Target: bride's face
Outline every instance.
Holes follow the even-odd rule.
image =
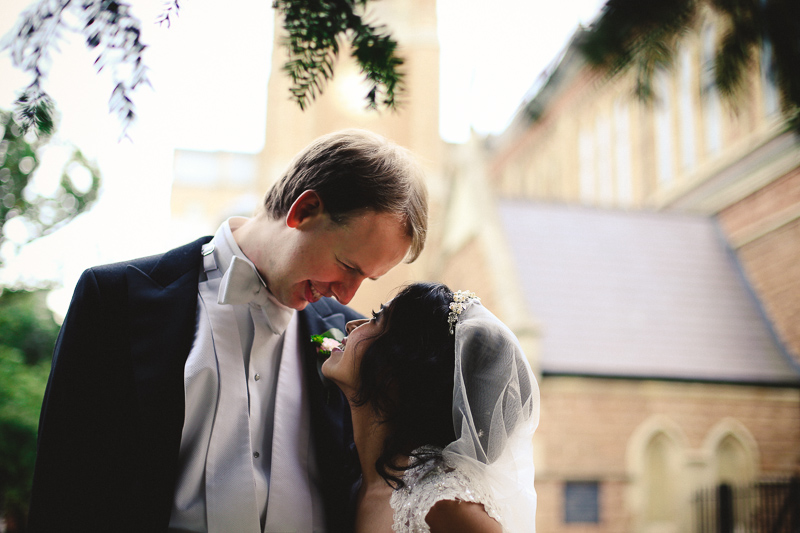
[[[359,383],[359,369],[364,352],[381,332],[384,326],[382,319],[382,313],[374,313],[374,317],[370,319],[355,320],[347,323],[346,328],[348,336],[342,341],[343,351],[339,349],[332,349],[330,357],[322,364],[322,371],[323,375],[334,382],[348,396],[355,392]]]

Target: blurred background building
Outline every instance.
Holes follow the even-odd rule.
[[[516,276],[516,290],[487,286],[500,310],[514,297],[521,299],[538,326],[537,359],[542,389],[542,421],[536,439],[539,531],[790,531],[798,525],[797,473],[800,462],[799,328],[800,304],[800,145],[781,117],[775,86],[758,64],[750,71],[743,98],[734,108],[717,93],[709,68],[721,30],[709,13],[693,34],[685,39],[672,69],[655,73],[655,99],[647,105],[633,98],[634,74],[609,81],[588,67],[578,49],[580,30],[556,61],[544,84],[533,90],[504,134],[486,140],[483,173],[474,172],[497,199],[491,221],[501,228]],[[476,223],[473,254],[487,265],[498,230]],[[471,269],[463,269],[458,282],[471,283]]]
[[[171,207],[174,220],[210,234],[228,215],[250,215],[294,154],[317,136],[346,127],[364,127],[383,134],[415,152],[426,169],[432,204],[430,240],[422,258],[377,282],[366,282],[353,305],[367,313],[407,280],[433,279],[478,292],[486,305],[517,332],[541,381],[543,418],[535,440],[539,532],[796,531],[800,492],[789,480],[800,472],[800,146],[780,115],[778,93],[763,68],[755,65],[746,81],[747,91],[735,109],[718,95],[708,68],[720,29],[711,15],[686,39],[673,68],[656,74],[654,102],[643,103],[633,98],[633,75],[608,81],[588,67],[578,51],[580,29],[541,82],[534,87],[504,134],[449,146],[438,137],[438,53],[435,0],[386,0],[375,5],[404,48],[408,100],[398,112],[379,115],[363,112],[359,77],[343,56],[335,78],[318,101],[302,114],[290,100],[278,46],[272,63],[264,150],[258,155],[177,151]]]

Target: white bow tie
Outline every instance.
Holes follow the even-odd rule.
[[[221,281],[218,296],[218,304],[256,304],[262,308],[268,325],[275,334],[282,334],[286,328],[291,317],[292,313],[280,308],[272,302],[265,283],[251,262],[234,255],[230,264]]]

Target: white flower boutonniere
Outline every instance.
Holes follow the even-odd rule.
[[[314,335],[311,336],[311,342],[317,345],[317,354],[324,356],[329,356],[333,348],[341,347],[341,340],[343,340],[345,336],[342,331],[336,328],[332,328],[323,333]]]
[[[310,340],[316,347],[317,356],[316,361],[316,365],[319,378],[326,390],[326,403],[330,404],[333,392],[337,387],[325,377],[322,372],[322,366],[324,362],[330,356],[332,348],[342,348],[341,343],[345,336],[343,332],[337,328],[332,328],[320,334],[311,335]]]

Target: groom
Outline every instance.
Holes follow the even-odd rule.
[[[377,279],[403,260],[414,261],[424,246],[427,220],[426,194],[417,166],[405,150],[368,131],[348,130],[319,138],[301,152],[267,194],[261,210],[251,219],[232,217],[215,234],[161,255],[89,269],[81,277],[57,342],[42,410],[29,523],[31,531],[131,532],[184,531],[237,532],[282,531],[351,531],[353,487],[358,475],[347,402],[338,390],[323,384],[310,335],[337,328],[360,315],[345,307],[365,278]]]

